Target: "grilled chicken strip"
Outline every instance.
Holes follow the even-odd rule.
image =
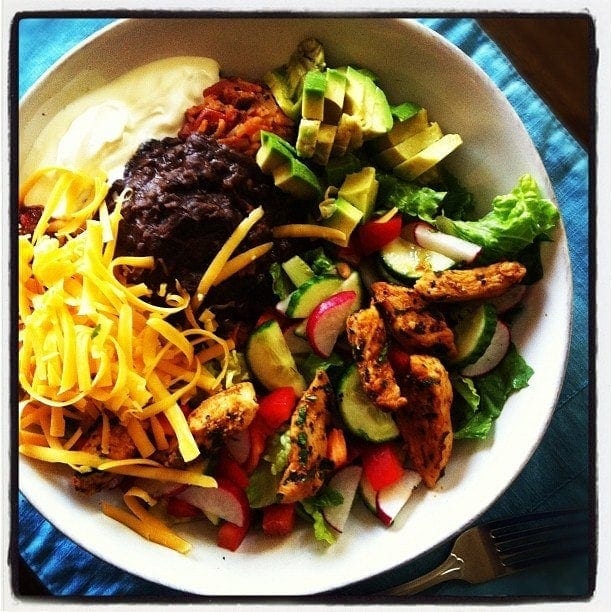
[[[447,270],[440,272],[426,272],[414,283],[414,289],[423,297],[428,300],[444,302],[459,302],[497,297],[505,293],[508,289],[522,280],[526,272],[526,268],[518,262],[499,262],[487,266],[461,270]]]
[[[249,382],[242,382],[213,395],[206,399],[194,410],[188,416],[189,427],[198,445],[205,450],[210,450],[222,444],[224,440],[236,432],[246,429],[252,422],[259,407],[253,385]]]
[[[384,282],[375,282],[371,287],[375,304],[381,308],[384,317],[394,337],[403,348],[412,353],[426,353],[441,357],[453,358],[456,354],[456,349],[453,332],[447,324],[442,314],[435,310],[413,289]]]
[[[394,411],[406,405],[407,401],[402,395],[391,366],[386,357],[387,343],[385,324],[376,307],[372,304],[369,308],[360,310],[352,314],[347,320],[347,335],[359,373],[364,392],[380,409],[387,411]]]
[[[451,419],[451,408],[453,393],[448,373],[437,357],[426,355],[410,355],[410,370],[400,382],[402,390],[408,399],[408,406],[393,413],[413,468],[420,474],[426,486],[430,488],[434,487],[449,459],[452,449],[453,437]]]
[[[291,446],[288,465],[283,475],[277,492],[282,503],[291,503],[302,500],[315,494],[322,485],[327,474],[326,462],[327,444],[327,429],[331,419],[330,408],[333,397],[333,391],[328,376],[324,370],[318,370],[312,383],[302,396],[293,413],[290,424],[289,433]]]

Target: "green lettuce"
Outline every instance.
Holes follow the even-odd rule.
[[[325,487],[314,496],[301,501],[298,507],[301,515],[310,520],[313,525],[314,535],[316,539],[330,545],[336,541],[336,534],[326,521],[321,510],[326,507],[339,506],[343,501],[343,497],[338,491],[329,487]]]
[[[465,221],[453,220],[446,216],[438,216],[434,222],[441,231],[451,234],[483,247],[479,262],[484,264],[502,260],[513,259],[537,239],[541,239],[557,225],[560,216],[558,209],[549,199],[543,198],[535,179],[527,173],[521,177],[517,185],[509,194],[497,196],[492,203],[492,210],[479,220],[473,221]]]
[[[472,379],[458,376],[452,377],[452,382],[455,393],[455,401],[453,407],[453,416],[454,438],[459,439],[475,438],[484,439],[489,435],[495,421],[500,414],[509,396],[515,392],[527,386],[530,378],[533,374],[533,369],[529,366],[518,352],[512,343],[507,354],[497,367],[489,373],[480,377]]]

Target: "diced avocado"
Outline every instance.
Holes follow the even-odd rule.
[[[368,148],[371,153],[380,152],[396,145],[408,138],[427,128],[428,124],[427,109],[420,109],[416,114],[405,120],[396,122],[388,132],[368,142]]]
[[[384,92],[381,88],[375,87],[373,94],[374,98],[373,113],[370,124],[370,131],[366,138],[372,138],[389,131],[393,125],[393,118],[388,101]]]
[[[324,72],[317,70],[312,70],[307,72],[304,78],[302,100],[302,116],[308,119],[312,119],[322,121],[324,117],[324,103],[327,80]]]
[[[363,217],[363,213],[358,209],[347,201],[340,197],[336,199],[336,205],[334,213],[329,218],[322,220],[321,224],[341,231],[346,235],[345,246],[346,246],[352,233],[355,228],[361,221]]]
[[[289,277],[293,284],[298,287],[315,275],[311,267],[298,255],[296,255],[281,264],[282,268]]]
[[[363,102],[365,89],[363,74],[351,66],[347,66],[344,70],[346,77],[345,95],[343,109],[346,114],[360,116],[361,110],[363,106]]]
[[[313,156],[313,160],[320,165],[325,166],[329,159],[337,130],[337,126],[335,125],[322,123],[320,126]]]
[[[347,151],[355,150],[361,147],[363,139],[360,119],[346,113],[342,113],[338,126],[332,150],[332,157],[340,157],[346,154]]]
[[[371,216],[375,205],[379,184],[376,178],[376,171],[374,167],[370,166],[365,166],[358,172],[347,175],[339,189],[338,196],[346,200],[358,209],[363,213],[362,222],[367,221]]]
[[[347,78],[345,73],[341,70],[330,68],[325,71],[326,79],[326,85],[324,105],[324,119],[325,123],[337,125],[339,123],[342,112]]]
[[[349,153],[342,156],[331,158],[325,168],[327,181],[329,185],[339,186],[347,175],[357,171],[363,166],[360,160],[356,155]]]
[[[291,158],[288,162],[275,168],[273,172],[273,178],[276,186],[288,193],[301,200],[318,199],[322,198],[322,191],[321,186],[317,177],[306,165],[295,158]]]
[[[392,168],[406,161],[430,145],[442,138],[443,134],[438,124],[434,122],[418,133],[405,139],[395,146],[385,150],[375,156],[375,161],[382,166]]]
[[[280,137],[273,133],[262,130],[260,135],[261,141],[261,145],[256,154],[256,162],[264,173],[271,174],[279,166],[286,163],[295,156],[296,152],[292,145]]]
[[[302,117],[299,122],[298,131],[296,142],[296,147],[297,155],[302,158],[311,158],[315,151],[321,121]]]
[[[393,168],[393,173],[403,179],[408,181],[413,180],[432,168],[458,147],[462,144],[462,138],[457,134],[447,134],[420,152],[401,164]]]
[[[299,116],[301,108],[301,95],[294,99],[290,96],[288,84],[285,76],[278,70],[274,70],[264,75],[264,81],[271,91],[276,101],[283,113],[295,121]]]
[[[418,113],[423,108],[418,105],[412,102],[407,101],[396,105],[391,106],[391,113],[395,122],[402,122],[410,118]]]

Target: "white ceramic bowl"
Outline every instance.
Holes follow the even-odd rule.
[[[527,309],[514,328],[514,342],[535,371],[528,387],[510,398],[489,441],[457,443],[446,473],[435,490],[416,492],[393,528],[385,529],[358,504],[337,544],[325,550],[305,528],[282,540],[250,536],[234,554],[216,547],[213,532],[198,523],[181,530],[195,546],[186,557],[146,541],[101,513],[98,500],[75,496],[65,470],[25,460],[20,461],[19,484],[25,495],[52,523],[81,546],[116,566],[152,581],[190,592],[209,595],[294,595],[318,593],[380,573],[413,558],[445,540],[481,514],[513,481],[535,450],[551,417],[563,378],[569,341],[571,281],[567,246],[562,226],[558,228],[554,242],[543,245],[545,278],[529,292]],[[452,157],[450,168],[475,195],[482,211],[494,195],[508,192],[524,172],[532,173],[549,197],[554,197],[543,165],[523,125],[503,95],[467,56],[436,34],[413,21],[389,19],[241,19],[177,19],[127,20],[112,25],[82,44],[47,72],[24,98],[20,108],[20,152],[26,152],[48,117],[81,93],[94,78],[105,82],[139,65],[170,55],[199,54],[217,59],[224,74],[258,78],[268,69],[283,63],[300,40],[313,34],[323,42],[329,65],[354,64],[366,66],[378,74],[393,103],[409,99],[421,103],[445,131],[458,132],[465,143]]]

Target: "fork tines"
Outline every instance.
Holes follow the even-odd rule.
[[[501,562],[504,566],[517,569],[552,559],[583,553],[588,550],[590,536],[588,512],[582,510],[569,510],[565,511],[543,512],[527,517],[521,517],[491,522],[488,527],[491,539]]]

